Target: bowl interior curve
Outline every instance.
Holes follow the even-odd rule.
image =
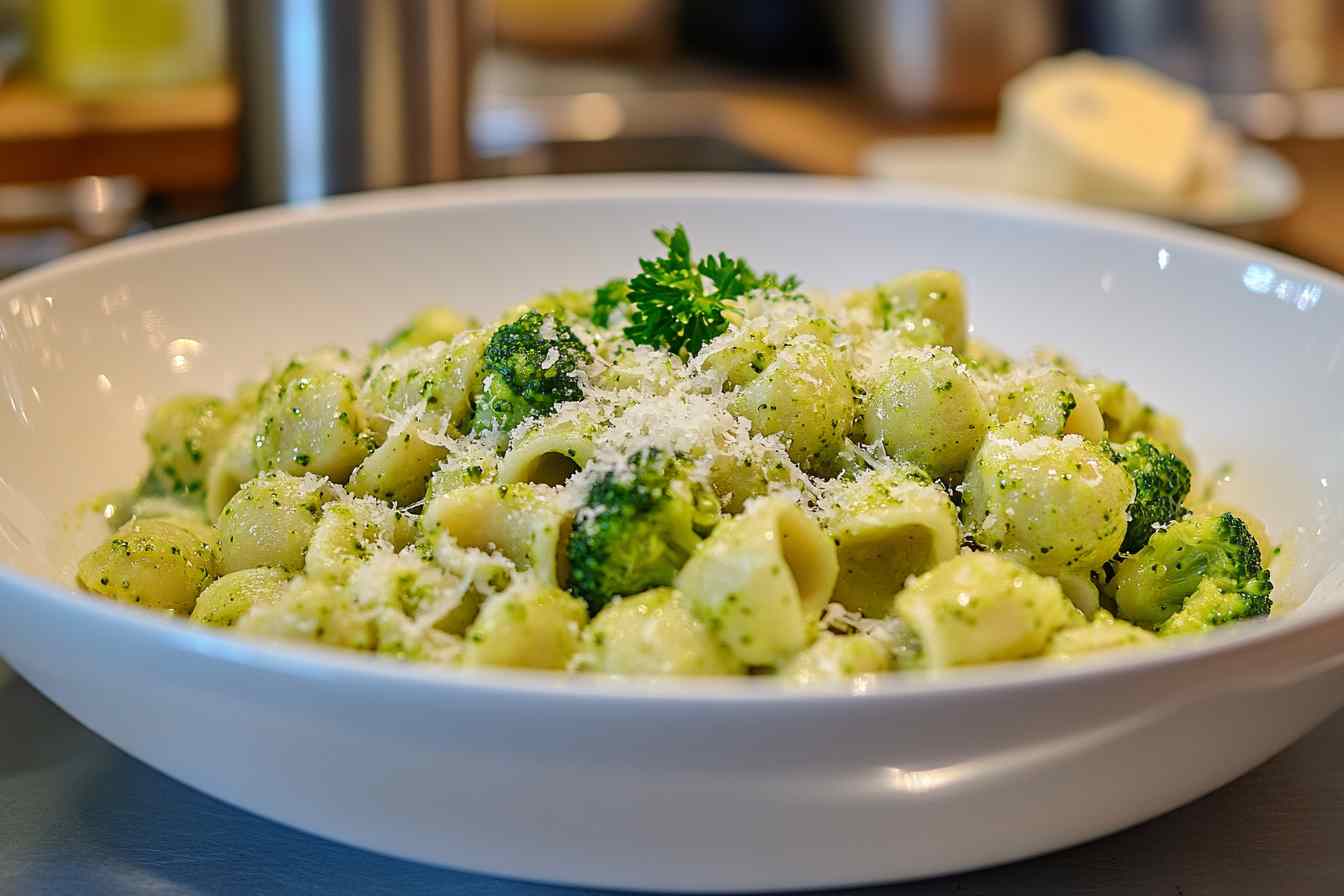
[[[327,207],[257,213],[182,228],[98,250],[6,282],[0,293],[0,444],[0,562],[27,574],[66,585],[89,534],[71,530],[69,509],[110,488],[133,485],[147,458],[139,434],[154,402],[188,390],[225,392],[294,352],[325,344],[361,345],[394,330],[409,313],[426,304],[448,304],[485,319],[542,290],[588,286],[633,270],[637,258],[657,251],[649,229],[684,222],[698,251],[725,249],[764,268],[798,273],[809,286],[830,289],[864,285],[915,267],[951,267],[967,276],[974,335],[1018,353],[1048,345],[1076,358],[1084,368],[1126,380],[1146,399],[1183,419],[1204,473],[1232,461],[1223,496],[1260,514],[1294,562],[1278,571],[1278,595],[1287,602],[1336,600],[1344,537],[1344,280],[1266,250],[1136,218],[863,184],[752,178],[580,178],[396,192],[330,203]]]

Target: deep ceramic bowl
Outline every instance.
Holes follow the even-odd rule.
[[[896,880],[1008,861],[1096,837],[1177,806],[1243,774],[1344,704],[1344,426],[1344,280],[1254,246],[1130,217],[855,183],[763,178],[592,178],[493,183],[378,194],[315,207],[241,215],[126,241],[14,279],[0,287],[0,379],[9,403],[0,414],[0,652],[50,698],[121,748],[206,793],[308,831],[402,857],[545,881],[655,889],[775,889]],[[59,523],[66,509],[111,485],[131,483],[146,460],[138,438],[148,405],[182,390],[223,390],[288,352],[326,342],[358,343],[386,332],[419,304],[447,302],[486,316],[541,289],[594,283],[624,271],[650,247],[649,228],[681,221],[702,249],[722,247],[825,288],[861,284],[913,267],[947,265],[968,275],[976,332],[1018,351],[1044,342],[1064,348],[1184,418],[1206,464],[1236,460],[1228,496],[1259,510],[1297,558],[1275,594],[1296,611],[1161,650],[1102,656],[1079,664],[1016,663],[940,675],[903,674],[799,693],[762,680],[629,682],[501,672],[473,674],[238,639],[69,590],[77,539]]]

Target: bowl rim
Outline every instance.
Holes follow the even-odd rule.
[[[438,695],[457,689],[481,694],[610,701],[796,703],[853,699],[933,699],[1072,685],[1286,647],[1320,625],[1344,629],[1344,605],[1299,607],[1283,618],[1212,632],[1184,644],[1099,654],[1059,664],[1033,659],[946,670],[863,676],[847,681],[796,688],[770,678],[629,678],[509,669],[472,670],[432,666],[302,644],[247,638],[97,598],[0,564],[0,599],[45,602],[77,623],[110,626],[126,637],[161,651],[345,687],[397,686]],[[40,289],[44,281],[117,260],[171,251],[178,247],[247,232],[296,228],[318,223],[450,208],[547,202],[676,199],[688,201],[759,200],[937,208],[989,216],[1072,226],[1175,244],[1229,259],[1255,252],[1255,259],[1325,283],[1337,296],[1344,297],[1344,277],[1286,254],[1180,223],[1122,211],[1089,209],[1037,199],[991,196],[943,188],[836,178],[765,174],[612,174],[531,177],[404,188],[236,213],[127,238],[53,261],[0,282],[0,296]]]

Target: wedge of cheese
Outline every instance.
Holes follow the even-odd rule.
[[[1028,193],[1118,206],[1159,209],[1174,206],[1196,186],[1211,119],[1208,101],[1194,90],[1132,62],[1079,53],[1039,63],[1006,86],[1001,105],[1000,135],[1009,187]]]

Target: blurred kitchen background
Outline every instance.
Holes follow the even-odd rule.
[[[938,183],[991,192],[1021,189],[1034,158],[1007,160],[997,132],[1005,84],[1043,59],[1080,50],[1131,59],[1200,90],[1221,126],[1206,126],[1209,150],[1201,182],[1145,210],[1255,239],[1344,271],[1344,3],[1327,0],[502,0],[0,0],[0,272],[9,272],[124,234],[242,208],[408,184],[526,174],[625,171],[795,172]],[[1053,192],[1079,201],[1126,202],[1081,188]]]

